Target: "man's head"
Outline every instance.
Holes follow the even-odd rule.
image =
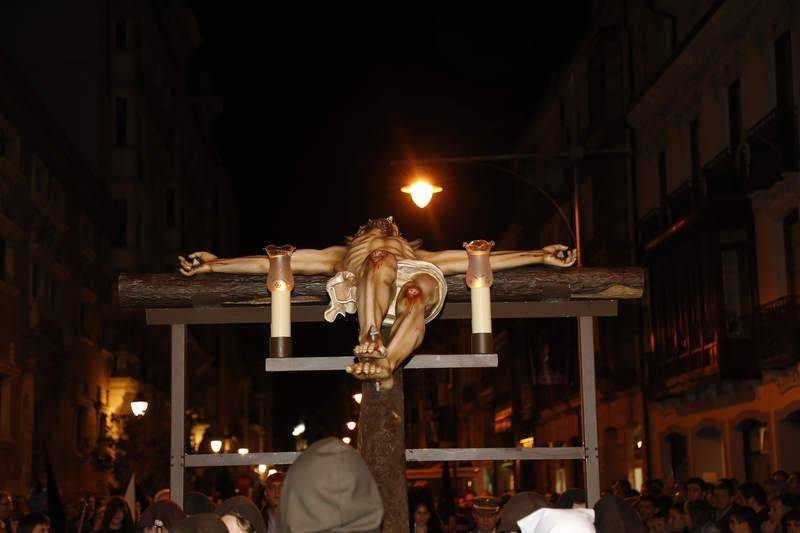
[[[720,481],[715,485],[713,490],[712,505],[716,510],[724,510],[728,508],[732,505],[733,493],[731,486],[728,482]]]
[[[548,502],[544,497],[534,492],[525,491],[512,496],[503,507],[498,531],[512,531],[519,532],[520,528],[517,522],[523,518],[542,508],[548,507]]]
[[[50,524],[49,519],[46,515],[39,513],[32,513],[23,517],[19,522],[17,526],[17,533],[49,533],[50,529]]]
[[[663,492],[663,481],[659,479],[653,479],[647,481],[644,488],[643,493],[650,496],[657,498],[661,496]]]
[[[787,471],[780,470],[773,472],[771,475],[771,479],[781,482],[785,483],[788,479],[788,475]]]
[[[612,491],[615,496],[619,497],[624,499],[632,488],[630,482],[627,480],[623,479],[617,481],[613,483],[612,487]]]
[[[385,237],[400,236],[399,227],[394,223],[392,215],[385,218],[369,219],[366,224],[360,226],[356,234],[353,238],[357,238],[370,232],[375,230]]]
[[[690,502],[699,500],[703,498],[703,492],[705,488],[705,482],[700,478],[694,477],[687,480],[686,499],[689,503]]]
[[[267,503],[271,510],[277,510],[280,503],[280,498],[286,475],[282,472],[276,472],[269,476],[266,481]]]
[[[250,500],[243,496],[234,496],[224,501],[214,512],[220,517],[231,532],[240,533],[266,533],[266,525],[261,513],[255,504]]]
[[[661,512],[657,512],[647,521],[647,525],[649,529],[650,533],[668,533],[668,526],[667,528],[668,520],[667,515]]]
[[[685,509],[683,504],[673,504],[669,511],[668,521],[669,531],[675,533],[686,531]]]
[[[186,516],[182,509],[175,503],[171,501],[159,501],[150,505],[142,514],[137,524],[137,528],[143,530],[143,533],[165,533]]]
[[[782,524],[784,533],[800,533],[800,510],[792,510],[785,514],[782,520]]]
[[[767,505],[767,498],[765,490],[760,484],[754,483],[746,483],[741,485],[739,490],[743,504],[752,509],[756,512],[758,512]]]
[[[643,522],[647,523],[649,519],[653,517],[657,510],[657,503],[655,498],[648,495],[646,495],[641,497],[637,506],[637,510]]]
[[[0,520],[4,520],[8,519],[11,515],[13,510],[13,505],[11,496],[8,492],[4,491],[0,491]]]
[[[479,533],[490,533],[494,531],[498,521],[501,507],[498,499],[490,497],[473,498],[472,505],[472,512],[476,523],[476,527]]]

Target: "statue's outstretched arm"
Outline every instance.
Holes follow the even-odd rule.
[[[493,271],[497,271],[535,264],[543,264],[561,267],[567,267],[573,265],[576,259],[575,250],[571,250],[566,246],[557,244],[548,246],[540,250],[518,251],[493,251],[490,255],[490,263]],[[423,250],[417,250],[416,254],[419,259],[430,262],[438,266],[445,275],[466,273],[468,264],[468,256],[466,250],[449,250],[434,252]]]
[[[269,260],[266,255],[250,256],[231,258],[219,258],[208,252],[195,252],[185,257],[179,255],[180,270],[183,275],[190,276],[201,273],[210,272],[246,274],[267,274],[269,270]],[[336,265],[341,262],[347,251],[346,246],[333,246],[321,250],[313,249],[297,249],[292,256],[292,271],[299,275],[333,275],[336,269]]]

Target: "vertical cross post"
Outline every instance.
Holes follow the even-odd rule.
[[[170,481],[171,499],[183,508],[184,502],[185,434],[185,380],[186,324],[172,324],[171,329],[171,426],[170,449]]]
[[[600,485],[596,398],[595,363],[595,353],[593,317],[582,317],[578,317],[578,329],[580,360],[581,401],[582,411],[582,430],[585,453],[585,477],[588,507],[593,507],[600,497]]]

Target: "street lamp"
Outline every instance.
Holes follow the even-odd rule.
[[[305,423],[301,422],[300,422],[293,428],[292,432],[292,436],[297,437],[304,433],[306,429]]]
[[[362,393],[359,392],[354,394],[353,395],[352,397],[355,402],[360,405],[363,397]]]
[[[420,208],[426,207],[431,200],[434,194],[443,191],[443,188],[439,186],[433,185],[423,178],[418,178],[415,182],[402,188],[401,192],[409,194],[416,205]]]
[[[357,424],[355,421],[351,420],[346,423],[346,428],[347,426],[348,430],[352,431],[356,428]]]
[[[240,455],[246,455],[249,453],[249,449],[245,447],[242,447],[237,450]]]
[[[222,440],[216,439],[210,441],[210,447],[213,453],[219,453],[222,448],[223,443]]]
[[[148,407],[148,402],[140,395],[142,394],[137,394],[134,400],[130,402],[130,407],[132,412],[134,416],[139,417],[143,416],[146,412]]]
[[[343,443],[348,444],[348,446],[351,442],[351,438],[346,436],[341,439]]]

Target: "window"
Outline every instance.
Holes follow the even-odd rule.
[[[11,415],[11,386],[10,379],[7,375],[0,374],[0,437],[9,439],[11,427],[10,421]]]
[[[742,122],[741,93],[740,80],[737,79],[728,86],[728,105],[729,141],[731,150],[736,150],[742,140]]]
[[[743,445],[745,465],[746,477],[748,481],[760,481],[769,478],[770,471],[768,452],[770,444],[769,441],[769,433],[767,425],[756,421],[748,421],[742,427]]]
[[[666,207],[668,196],[667,160],[665,151],[660,151],[658,155],[658,173],[660,201],[661,208]]]
[[[79,311],[79,325],[80,331],[84,336],[88,336],[88,331],[87,327],[88,323],[88,304],[81,301]]]
[[[38,298],[39,294],[41,281],[40,278],[39,267],[34,263],[31,267],[31,298],[35,300]]]
[[[787,294],[792,295],[800,295],[800,226],[798,218],[798,211],[796,210],[792,213],[784,218],[783,224],[784,234],[784,244],[787,287]]]
[[[723,231],[720,235],[721,258],[723,301],[726,333],[732,337],[749,337],[749,332],[746,326],[752,310],[752,296],[750,278],[750,265],[747,243],[748,237],[745,231]]]
[[[116,49],[126,49],[128,46],[128,32],[127,23],[126,19],[121,18],[116,20],[115,24],[114,33],[114,40]]]
[[[124,97],[117,97],[115,100],[115,141],[117,145],[127,145],[128,141],[128,100]]]
[[[128,208],[127,199],[123,198],[118,198],[114,200],[115,208],[115,214],[117,217],[117,222],[113,228],[112,243],[116,246],[126,246],[128,241],[127,237],[128,221]]]
[[[701,170],[699,136],[699,118],[694,118],[690,123],[689,127],[690,151],[691,174],[692,182],[696,184],[697,180],[700,178]]]
[[[776,96],[777,107],[784,109],[793,106],[793,78],[791,45],[791,36],[790,32],[786,32],[774,44]]]
[[[175,207],[176,199],[175,190],[170,187],[166,189],[165,202],[165,222],[167,227],[174,227],[176,220],[176,211]]]
[[[87,441],[86,426],[88,415],[87,408],[84,406],[78,406],[76,411],[75,420],[75,446],[77,451],[81,452],[85,451],[88,443]]]

